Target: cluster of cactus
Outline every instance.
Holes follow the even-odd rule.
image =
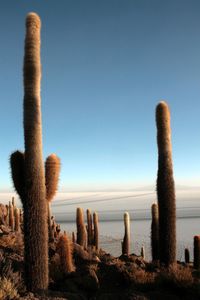
[[[14,198],[13,196],[12,201],[9,201],[9,204],[4,206],[5,205],[1,205],[1,209],[0,224],[6,225],[6,226],[10,227],[11,231],[21,232],[21,227],[23,223],[23,220],[22,209],[16,207]]]
[[[44,290],[48,288],[48,240],[53,241],[56,237],[58,240],[57,248],[60,256],[60,260],[64,273],[69,273],[74,269],[72,261],[72,244],[66,233],[60,235],[60,227],[55,221],[51,213],[51,202],[57,190],[60,168],[60,159],[54,154],[48,156],[44,165],[42,153],[42,133],[40,87],[41,75],[40,52],[40,34],[41,24],[39,16],[34,13],[29,13],[26,19],[26,31],[24,65],[24,130],[25,152],[16,151],[11,154],[10,161],[12,175],[14,186],[22,201],[24,211],[23,218],[21,212],[15,205],[14,200],[7,206],[3,221],[10,226],[11,230],[20,231],[20,225],[23,221],[24,228],[25,260],[25,275],[27,288],[31,291]],[[155,261],[159,260],[161,264],[168,266],[176,262],[176,210],[175,189],[173,175],[172,154],[170,120],[170,112],[167,103],[163,101],[157,105],[156,110],[157,139],[158,151],[157,197],[159,203],[152,205],[151,245],[152,251],[152,260]],[[95,211],[92,218],[91,210],[87,209],[87,226],[85,225],[83,209],[77,208],[76,216],[77,232],[77,238],[73,233],[71,242],[75,242],[85,249],[91,248],[99,249],[99,238],[98,215]],[[124,221],[125,231],[122,246],[122,252],[125,256],[130,254],[130,220],[128,212],[124,213]],[[194,236],[194,268],[200,269],[200,236]],[[189,251],[185,248],[185,261],[189,264]],[[142,246],[141,255],[145,257],[144,249]]]
[[[85,249],[91,248],[95,248],[97,252],[99,248],[99,231],[98,220],[98,216],[97,212],[93,212],[93,220],[92,217],[91,210],[87,209],[87,225],[85,225],[84,218],[84,214],[83,209],[79,207],[76,212],[76,216],[77,234],[77,238],[76,240],[73,232],[72,235],[72,240],[81,246]]]

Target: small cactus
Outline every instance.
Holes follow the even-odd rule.
[[[18,232],[20,231],[20,213],[19,209],[15,207],[14,213],[15,217],[15,231]]]
[[[141,256],[145,261],[145,247],[143,245],[141,248]]]
[[[79,208],[77,208],[76,217],[77,233],[77,244],[79,244],[79,245],[84,247],[85,248],[87,240],[85,239],[87,239],[85,226],[84,221],[84,216],[83,209]]]
[[[129,255],[130,253],[130,219],[129,214],[130,213],[126,212],[124,214],[124,225],[125,229],[124,238],[122,244],[122,254],[125,255]]]
[[[88,242],[88,246],[91,246],[93,242],[93,238],[92,223],[92,217],[90,209],[87,209],[86,213],[87,215],[87,230]]]
[[[64,231],[64,234],[60,236],[57,246],[57,250],[60,257],[60,267],[64,275],[72,272],[74,271],[74,267],[72,257],[72,253],[73,249],[72,244],[68,237],[66,233]]]
[[[72,234],[72,242],[75,243],[76,241],[75,237],[75,233],[73,231]]]
[[[194,236],[194,268],[200,270],[200,236]]]
[[[13,206],[9,200],[9,226],[10,226],[12,231],[14,231],[14,213]]]
[[[185,263],[188,264],[190,263],[190,253],[188,248],[185,248]]]
[[[167,104],[163,101],[157,105],[156,110],[157,137],[158,151],[158,164],[157,187],[157,191],[159,214],[159,247],[160,255],[159,253],[160,262],[168,266],[176,262],[176,210],[175,189],[173,176],[172,153],[171,139],[170,118],[170,112]]]
[[[97,251],[99,248],[99,235],[98,220],[98,216],[97,212],[95,212],[93,213],[93,217],[94,233],[94,242],[93,240],[95,248]]]
[[[155,202],[152,206],[152,211],[151,209],[152,215],[151,232],[151,244],[152,256],[152,260],[155,261],[159,260],[159,219],[158,206]]]

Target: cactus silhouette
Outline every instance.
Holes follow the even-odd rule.
[[[54,237],[52,229],[51,212],[51,202],[57,190],[59,178],[60,168],[60,159],[54,154],[52,154],[48,156],[45,163],[45,174],[46,194],[47,204],[48,214],[48,218],[49,234],[49,238],[51,241]]]
[[[74,267],[72,257],[72,253],[73,249],[72,244],[68,237],[66,233],[64,232],[65,233],[61,236],[60,237],[57,246],[57,250],[60,257],[60,265],[61,269],[64,274],[67,274],[73,271],[74,271]]]
[[[122,254],[125,255],[129,255],[130,253],[130,219],[129,214],[130,213],[126,212],[124,214],[124,223],[125,229],[124,238],[122,244]]]
[[[194,268],[199,270],[200,268],[200,236],[194,236]]]
[[[25,143],[24,176],[25,180],[23,205],[24,211],[24,230],[25,252],[25,272],[26,284],[29,290],[33,291],[40,290],[44,290],[48,288],[48,233],[47,214],[46,195],[45,184],[44,167],[42,155],[42,135],[41,112],[40,86],[41,76],[40,51],[40,34],[41,24],[39,16],[34,13],[28,13],[26,20],[25,55],[24,56],[24,135]]]
[[[188,248],[185,248],[185,263],[188,264],[189,264],[190,260],[190,253]]]
[[[77,244],[79,244],[81,246],[86,247],[87,240],[85,239],[87,239],[85,226],[84,221],[84,216],[83,209],[81,208],[77,208],[76,217],[77,233]]]
[[[143,245],[141,248],[141,256],[144,260],[145,258],[145,247]]]
[[[152,259],[154,261],[159,260],[159,219],[158,210],[158,206],[155,202],[152,206],[152,215],[151,232],[151,241]]]
[[[95,212],[93,213],[93,217],[94,233],[94,242],[93,240],[95,248],[97,251],[99,248],[99,235],[98,220],[98,216],[97,212]]]
[[[88,246],[91,246],[93,241],[93,237],[92,222],[92,217],[90,209],[87,209],[86,214],[87,212],[87,228],[88,242]]]
[[[157,192],[159,212],[159,248],[160,253],[159,257],[161,263],[163,263],[167,266],[176,262],[176,213],[175,192],[174,181],[173,177],[172,154],[171,140],[170,117],[170,112],[167,104],[163,101],[157,105],[156,112],[157,135],[158,153],[158,164],[157,187]]]

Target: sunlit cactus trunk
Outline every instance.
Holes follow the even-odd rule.
[[[87,242],[87,237],[85,225],[84,220],[84,216],[83,209],[81,208],[77,208],[76,217],[77,233],[77,241],[76,241],[79,245],[84,247],[85,249]]]
[[[194,236],[194,268],[200,270],[200,236]]]
[[[129,255],[130,253],[130,219],[129,214],[130,213],[126,212],[124,214],[124,222],[125,230],[124,237],[122,243],[122,254],[125,255]]]
[[[18,208],[16,206],[14,211],[15,221],[15,231],[18,232],[20,231],[20,212]]]
[[[28,289],[32,291],[40,290],[44,290],[48,288],[48,236],[47,213],[44,166],[42,154],[42,134],[41,111],[40,88],[41,75],[40,52],[40,32],[41,24],[39,16],[34,13],[28,13],[26,20],[26,32],[25,45],[24,68],[24,127],[25,149],[25,163],[24,165],[25,191],[23,204],[24,208],[24,227],[25,249],[25,276]]]
[[[158,206],[155,202],[152,206],[152,215],[151,232],[151,241],[152,259],[154,261],[158,261],[159,259],[159,219]]]
[[[173,176],[172,153],[171,139],[170,118],[170,112],[167,104],[163,101],[157,105],[156,112],[157,135],[158,153],[158,164],[157,187],[157,192],[159,212],[159,236],[160,262],[168,266],[176,262],[176,212],[175,189]]]
[[[60,257],[60,265],[61,269],[64,274],[67,274],[74,271],[75,270],[72,257],[73,246],[66,233],[65,231],[64,234],[61,236],[60,237],[57,246],[57,250]]]

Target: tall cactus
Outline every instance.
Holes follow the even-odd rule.
[[[52,154],[48,156],[45,163],[45,175],[46,193],[47,205],[48,213],[48,217],[49,235],[49,239],[52,240],[54,236],[52,228],[51,213],[51,202],[57,190],[59,178],[60,168],[60,159],[55,155],[57,154]]]
[[[125,255],[129,255],[130,253],[130,219],[129,214],[130,213],[126,212],[124,214],[124,224],[125,230],[124,237],[122,243],[122,254]]]
[[[152,215],[151,232],[151,244],[152,256],[152,260],[155,261],[159,260],[159,221],[158,206],[155,202],[152,206]]]
[[[159,211],[159,234],[160,262],[165,264],[167,266],[176,262],[176,212],[175,193],[175,189],[173,176],[172,153],[171,139],[170,118],[170,112],[167,104],[163,101],[157,105],[156,112],[157,135],[158,153],[158,164],[157,187],[157,192]]]
[[[25,273],[26,283],[29,289],[33,291],[38,290],[44,290],[48,288],[48,237],[47,214],[44,168],[42,154],[42,134],[41,111],[40,86],[41,76],[40,49],[40,36],[41,22],[39,16],[34,13],[28,13],[26,20],[26,32],[25,45],[24,68],[24,127],[25,149],[24,177],[25,179],[25,190],[23,206],[24,208],[24,227],[25,249]]]

